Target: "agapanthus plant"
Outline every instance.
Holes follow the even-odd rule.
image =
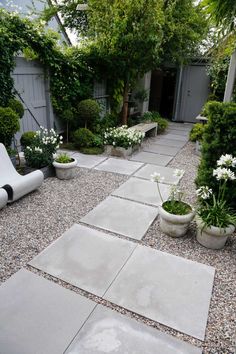
[[[196,191],[199,201],[199,207],[197,212],[200,217],[203,221],[205,227],[213,226],[225,229],[227,227],[230,225],[236,225],[236,215],[234,211],[228,206],[226,202],[225,197],[226,186],[228,181],[235,181],[236,177],[235,173],[230,168],[235,168],[236,164],[236,158],[231,155],[227,154],[221,156],[217,163],[217,168],[213,170],[213,177],[215,177],[218,182],[218,190],[215,194],[208,186],[202,186]]]
[[[184,195],[183,191],[182,190],[179,186],[175,186],[175,185],[171,187],[170,194],[168,200],[164,200],[162,196],[160,188],[159,183],[162,183],[165,179],[166,178],[162,177],[160,173],[154,172],[151,176],[151,180],[152,182],[156,182],[159,195],[162,202],[162,208],[168,212],[168,213],[178,215],[185,215],[191,212],[192,210],[191,206],[186,203],[182,200]],[[184,171],[177,168],[174,172],[173,176],[181,178],[183,177]]]

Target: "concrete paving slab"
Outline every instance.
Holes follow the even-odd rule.
[[[102,354],[106,353],[115,354],[172,354],[201,354],[202,350],[191,345],[143,324],[102,306],[98,305],[65,354]]]
[[[166,139],[174,140],[178,140],[187,142],[188,141],[188,137],[174,134],[170,133],[166,133],[168,134],[163,134],[162,137]]]
[[[178,130],[180,131],[189,132],[191,130],[192,126],[192,125],[179,124],[173,123],[169,123],[168,129]]]
[[[135,245],[134,243],[114,237],[84,226],[75,224],[58,239],[32,260],[29,264],[51,275],[67,282],[82,289],[102,297],[111,283],[134,249]]]
[[[175,140],[171,139],[166,139],[164,135],[161,137],[156,139],[152,139],[151,143],[154,144],[165,146],[175,147],[182,148],[186,143],[186,141]]]
[[[182,136],[187,137],[188,139],[189,135],[189,130],[185,131],[186,130],[177,130],[173,128],[174,129],[170,128],[167,130],[166,129],[166,133],[171,134]]]
[[[92,168],[93,168],[100,163],[106,160],[107,158],[106,156],[100,155],[89,155],[78,153],[74,153],[72,156],[77,159],[78,163],[77,167]]]
[[[174,156],[179,152],[180,148],[176,147],[174,147],[163,145],[149,144],[151,145],[146,145],[143,150],[149,152],[165,155]]]
[[[138,246],[104,297],[105,299],[139,314],[201,340],[204,340],[210,302],[214,277],[214,268],[178,257],[143,246]]]
[[[3,354],[56,354],[64,352],[96,305],[90,300],[26,270],[22,269],[0,286],[0,352]]]
[[[143,164],[138,162],[130,161],[122,159],[113,158],[109,158],[100,164],[96,167],[95,168],[96,170],[100,170],[109,172],[122,174],[129,175],[133,174],[136,171],[141,167],[143,166]]]
[[[158,165],[165,166],[172,160],[173,156],[170,156],[164,155],[148,152],[142,151],[132,156],[130,160],[134,161],[138,161],[140,162],[154,164]]]
[[[84,217],[80,221],[112,232],[113,232],[132,238],[139,240],[141,240],[152,223],[158,214],[158,209],[153,207],[139,204],[132,201],[125,200],[118,198],[112,197],[108,197]]]
[[[134,174],[135,177],[142,178],[148,180],[150,180],[152,174],[156,172],[161,174],[161,176],[165,178],[163,182],[163,184],[167,184],[176,185],[179,183],[180,179],[179,177],[175,177],[173,174],[175,170],[176,169],[172,168],[147,164],[139,170]]]
[[[113,192],[112,195],[117,196],[135,201],[156,206],[162,205],[162,203],[157,187],[157,183],[137,178],[133,177],[135,178],[131,178],[120,186],[120,187]],[[167,200],[169,196],[171,187],[168,185],[159,183],[159,186],[163,200]]]

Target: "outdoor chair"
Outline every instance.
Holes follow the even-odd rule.
[[[4,190],[6,189],[0,188],[0,209],[1,209],[7,204],[8,200],[8,195],[6,191]]]
[[[4,145],[0,143],[0,188],[2,188],[7,192],[8,198],[8,202],[12,202],[16,200],[38,188],[42,185],[44,178],[42,171],[38,170],[35,171],[23,176],[18,173],[14,167],[9,157]],[[4,200],[4,197],[1,198],[1,193],[0,196],[0,205],[2,200]]]

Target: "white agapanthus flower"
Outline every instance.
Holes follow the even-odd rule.
[[[151,180],[152,182],[161,183],[163,182],[165,178],[160,176],[162,175],[161,174],[156,172],[155,172],[150,176],[151,178]]]
[[[178,177],[182,178],[184,174],[184,170],[179,169],[175,169],[173,175],[174,177]]]
[[[217,180],[226,180],[224,181],[231,180],[235,180],[236,178],[235,174],[230,169],[226,168],[219,167],[213,170],[213,176],[215,176]]]
[[[197,196],[204,200],[209,199],[212,194],[212,189],[211,189],[207,186],[201,186],[200,188],[196,190],[196,192]]]
[[[217,166],[221,166],[222,168],[222,166],[231,167],[236,167],[236,158],[234,157],[230,154],[225,154],[224,156],[223,154],[217,162]]]

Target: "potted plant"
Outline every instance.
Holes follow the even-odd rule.
[[[194,219],[195,212],[191,205],[183,201],[182,202],[183,193],[178,186],[172,186],[170,194],[168,200],[164,201],[161,194],[159,184],[165,179],[159,173],[155,173],[151,175],[151,180],[157,183],[158,190],[162,203],[163,204],[159,207],[160,221],[160,227],[163,232],[168,235],[172,237],[180,237],[185,235],[188,229],[190,222]],[[185,171],[176,169],[174,172],[174,176],[182,177]]]
[[[236,177],[234,172],[230,169],[236,167],[236,159],[231,155],[227,154],[221,156],[217,163],[218,167],[213,170],[213,175],[219,183],[217,192],[215,193],[207,186],[201,186],[196,192],[199,199],[199,207],[197,211],[196,224],[197,222],[197,241],[204,246],[211,249],[222,249],[227,241],[228,236],[234,232],[236,223],[236,213],[230,208],[225,199],[225,193],[228,181],[235,181]]]
[[[55,176],[55,171],[52,165],[53,160],[53,156],[59,148],[63,141],[63,137],[57,134],[53,128],[49,130],[41,126],[39,131],[34,132],[34,136],[28,135],[26,139],[22,139],[24,143],[30,143],[25,147],[24,145],[24,157],[26,162],[26,166],[25,171],[29,171],[33,169],[41,169],[44,174],[45,178]]]
[[[139,147],[141,143],[144,138],[145,134],[136,130],[128,129],[126,125],[116,128],[111,128],[107,129],[104,135],[105,152],[109,155],[120,157],[127,158],[127,156],[131,155],[133,151]]]
[[[69,156],[68,154],[64,153],[57,156],[56,156],[54,161],[53,162],[53,166],[54,166],[56,170],[56,174],[57,178],[62,179],[70,179],[75,177],[76,171],[77,161],[76,159]]]

